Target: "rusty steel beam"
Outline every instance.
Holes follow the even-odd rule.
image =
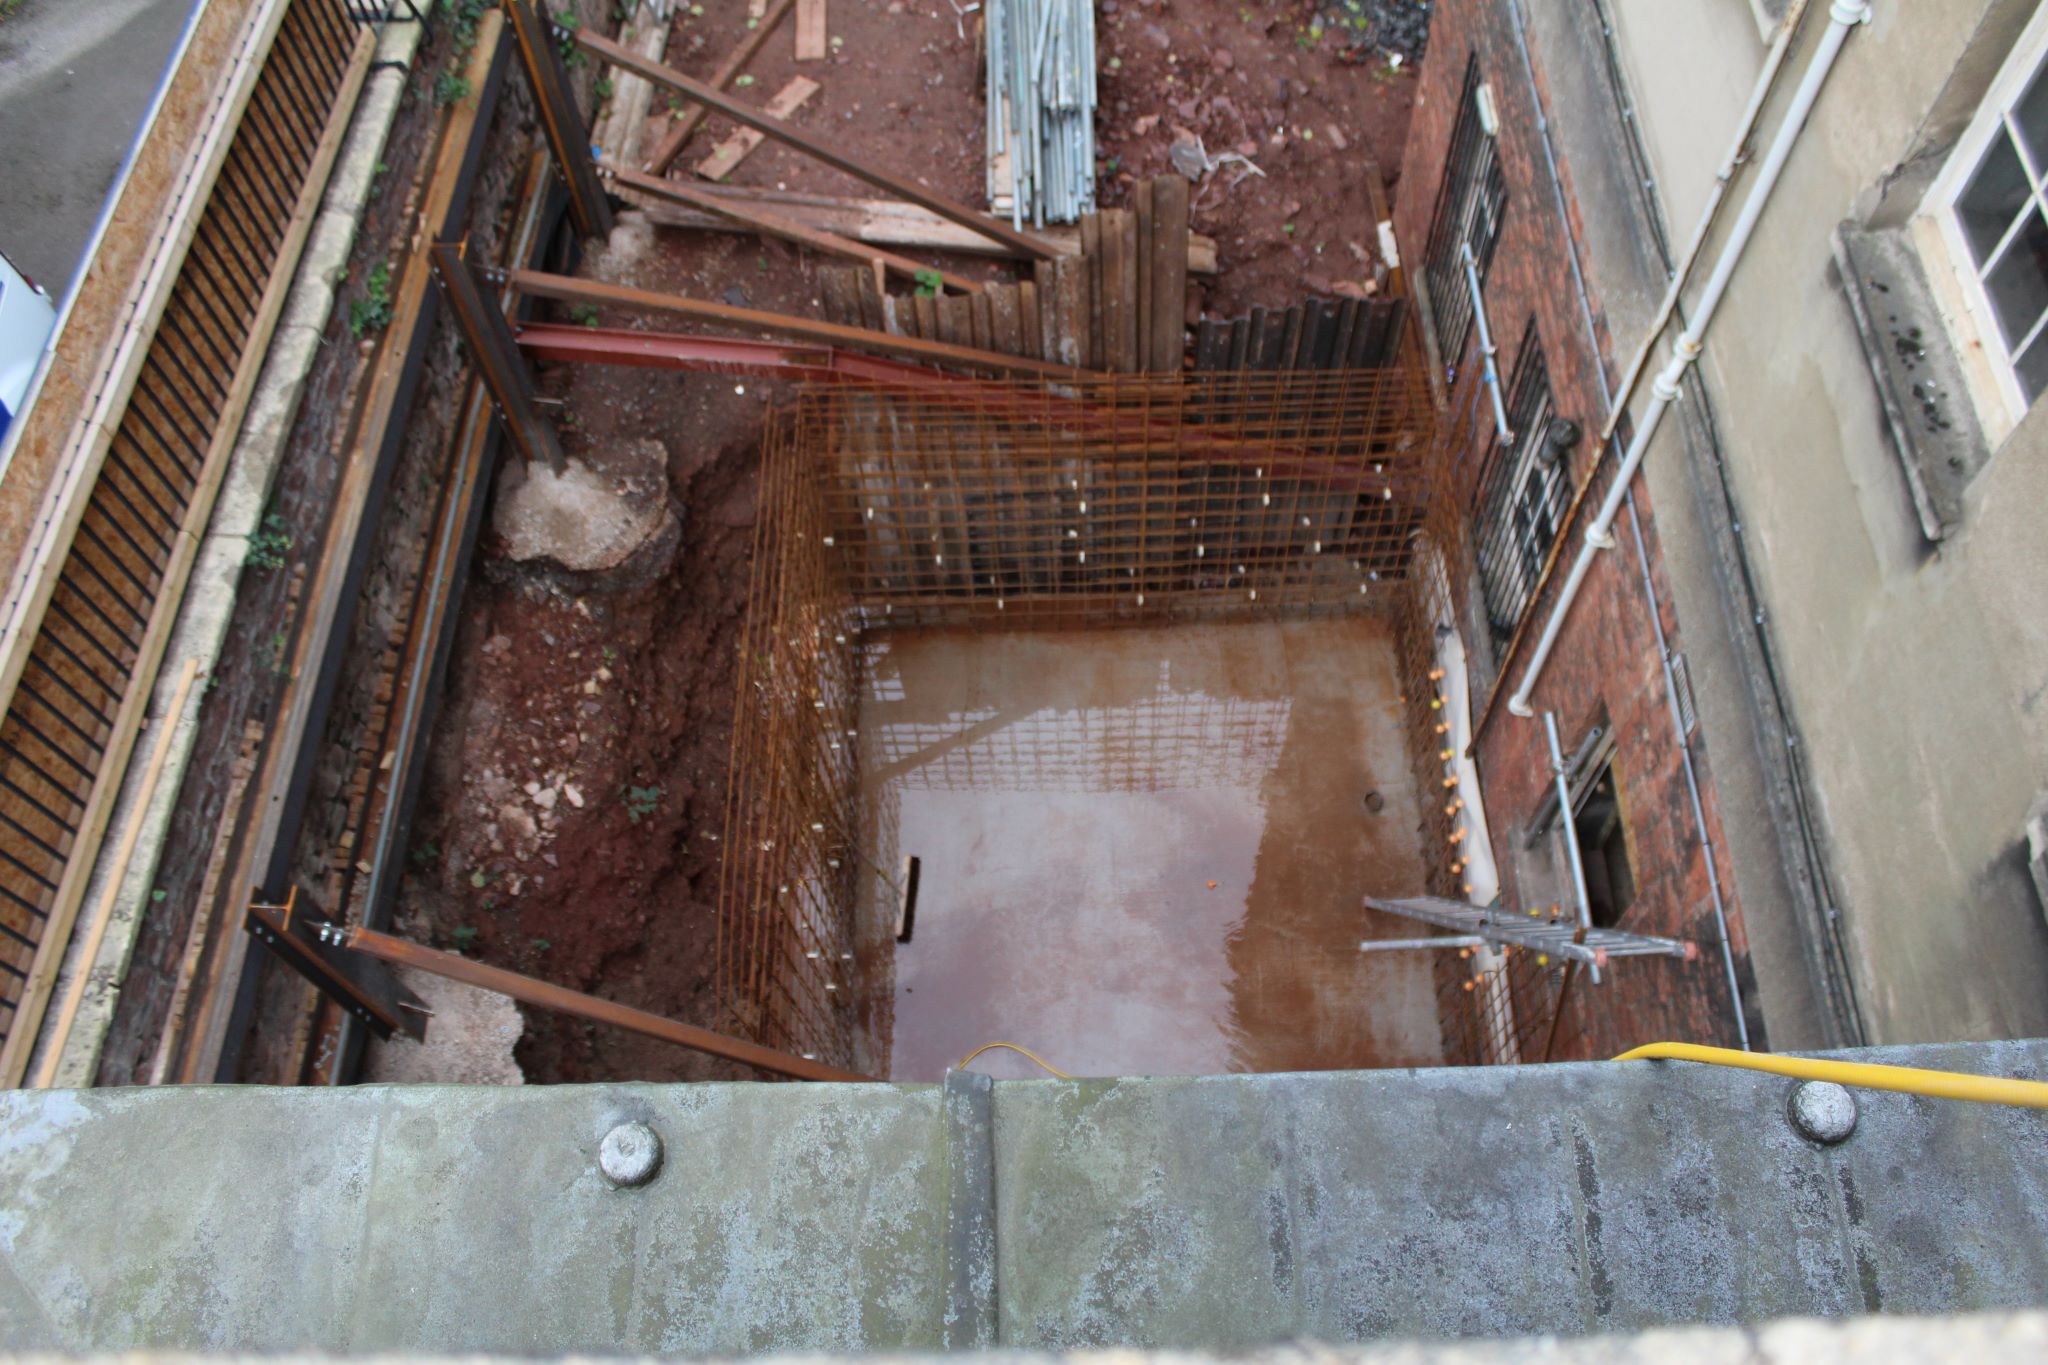
[[[426,972],[503,995],[526,1004],[626,1029],[635,1033],[795,1079],[815,1081],[867,1082],[875,1079],[671,1019],[366,928],[353,927],[346,930],[346,946],[370,958]]]
[[[1387,480],[1335,464],[1312,450],[1276,439],[1256,439],[1175,427],[1164,408],[1152,413],[1141,402],[1120,408],[1110,401],[1120,389],[1127,400],[1139,397],[1149,383],[1163,392],[1179,380],[1133,378],[1106,387],[1102,393],[1047,394],[888,359],[846,353],[831,346],[803,346],[686,334],[642,332],[548,324],[524,324],[515,337],[521,350],[539,360],[738,375],[779,375],[795,379],[853,380],[908,388],[925,399],[966,409],[1025,418],[1055,428],[1142,445],[1158,442],[1168,432],[1183,453],[1204,453],[1219,462],[1266,467],[1276,475],[1326,477],[1334,490],[1379,495]],[[812,323],[869,339],[880,334]],[[511,282],[526,289],[526,274],[515,271]],[[1065,375],[1101,381],[1085,372],[1063,371]]]
[[[839,152],[827,142],[810,136],[782,119],[735,100],[710,85],[661,64],[642,57],[619,44],[578,27],[567,35],[585,50],[615,66],[659,86],[688,97],[736,121],[832,167],[924,207],[941,216],[1005,244],[1032,258],[1050,260],[1061,254],[1054,245],[928,189],[915,180],[872,168]],[[533,0],[515,0],[521,6]]]
[[[936,275],[946,287],[965,293],[983,293],[982,283],[951,272],[932,268],[878,246],[861,243],[806,224],[767,208],[706,193],[692,186],[638,173],[603,161],[598,172],[620,186],[646,196],[712,213],[770,236],[870,265],[877,263],[906,279],[917,280],[922,276]]]
[[[586,238],[608,236],[613,224],[611,209],[595,173],[590,152],[590,136],[570,90],[568,74],[553,35],[553,23],[544,0],[505,0],[505,6],[534,97],[544,134],[569,187],[571,214],[578,234]]]
[[[466,244],[438,243],[429,248],[433,269],[496,409],[515,446],[529,465],[545,463],[559,475],[566,467],[566,459],[553,428],[536,410],[531,382],[505,317],[494,301],[486,300],[465,258]]]
[[[1071,367],[950,344],[878,332],[779,313],[743,308],[641,289],[540,272],[518,270],[504,277],[522,293],[569,303],[605,306],[684,317],[696,322],[779,333],[808,341],[885,354],[925,364],[1066,380],[1087,374]]]
[[[739,375],[780,376],[797,380],[853,379],[877,383],[914,384],[948,381],[953,377],[916,365],[838,350],[833,347],[695,335],[591,328],[569,324],[529,324],[521,326],[515,340],[523,353],[538,360]]]
[[[792,7],[794,0],[775,0],[739,45],[713,73],[709,84],[722,90],[729,85],[749,64]],[[705,105],[694,103],[688,106],[643,167],[647,173],[658,176],[666,174],[708,114]]]

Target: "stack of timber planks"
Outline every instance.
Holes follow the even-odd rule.
[[[1174,174],[1138,183],[1132,207],[1082,216],[1080,255],[1035,263],[1033,279],[1015,284],[990,284],[978,295],[942,293],[900,298],[883,294],[871,271],[852,266],[819,272],[828,321],[1115,373],[1178,373],[1186,355],[1189,269],[1189,181]]]

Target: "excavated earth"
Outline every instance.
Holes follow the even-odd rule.
[[[638,370],[553,367],[542,374],[569,452],[601,475],[625,477],[651,441],[663,447],[681,542],[665,574],[632,587],[592,585],[511,557],[505,541],[487,534],[466,597],[400,900],[399,930],[488,961],[694,1023],[714,1025],[715,920],[738,632],[745,606],[763,416],[793,392],[781,384]],[[1196,188],[1194,228],[1218,238],[1221,267],[1202,304],[1211,316],[1232,316],[1370,278],[1376,248],[1366,168],[1396,166],[1413,87],[1402,70],[1347,54],[1313,3],[1252,5],[1223,0],[1102,0],[1100,11],[1102,200],[1124,204],[1136,179],[1171,169],[1175,139],[1247,158],[1263,175],[1230,161]],[[822,85],[795,120],[864,162],[905,173],[968,203],[982,202],[983,142],[974,45],[947,0],[837,0],[830,8],[831,57],[798,66],[787,33],[772,37],[738,95],[762,102],[798,73]],[[629,216],[582,268],[597,279],[818,317],[817,256],[750,236],[658,230]],[[724,1064],[620,1032],[528,1010],[517,1061],[529,1081],[670,1080],[743,1074]],[[679,5],[666,60],[705,76],[743,32],[747,0]],[[759,148],[731,175],[734,182],[842,195],[873,192],[772,143]],[[714,118],[680,163],[687,167],[732,130]],[[604,326],[667,326],[622,315],[580,313],[574,320]],[[953,267],[997,278],[1007,266],[954,260]],[[658,137],[670,114],[657,96],[646,140]]]

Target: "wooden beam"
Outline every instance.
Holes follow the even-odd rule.
[[[709,194],[694,186],[650,177],[602,162],[599,169],[619,186],[650,198],[669,201],[723,217],[763,234],[868,264],[876,262],[903,277],[915,281],[930,268],[914,260],[806,225],[797,219],[745,201]],[[942,270],[936,272],[947,287],[963,292],[980,292],[983,286],[972,279]]]
[[[578,28],[570,35],[581,47],[611,64],[660,86],[690,97],[744,125],[753,128],[825,164],[935,212],[941,216],[1001,242],[1033,258],[1048,259],[1060,253],[1050,244],[921,186],[913,180],[872,168],[845,155],[829,144],[759,110],[734,100],[708,85],[661,64],[647,60],[612,41]],[[522,5],[533,0],[514,0]]]
[[[1070,379],[1076,377],[1074,368],[938,342],[933,342],[772,312],[742,308],[629,287],[520,269],[507,273],[506,280],[523,293],[573,303],[585,303],[656,312],[729,327],[779,333],[804,340],[905,358],[927,364]],[[959,296],[945,295],[942,302]]]
[[[827,0],[797,0],[794,58],[797,62],[823,60],[828,54],[827,29]]]
[[[504,0],[546,139],[569,187],[571,215],[578,233],[585,238],[608,236],[612,226],[611,210],[592,166],[589,135],[569,87],[568,74],[555,40],[553,25],[544,0]]]
[[[706,185],[695,186],[703,194],[745,205],[764,205],[808,227],[874,245],[1008,259],[1031,259],[1008,246],[941,217],[920,206],[898,200],[837,196],[741,185]],[[710,231],[746,230],[724,215],[637,200],[649,220],[659,226]],[[1213,277],[1217,272],[1217,244],[1212,237],[1189,231],[1186,241],[1187,273]],[[1082,249],[1079,229],[1071,226],[1051,226],[1037,230],[1039,237],[1063,256],[1079,255]],[[621,184],[623,198],[635,199],[629,188]]]
[[[722,90],[744,71],[778,25],[791,10],[794,0],[775,0],[774,5],[756,20],[741,43],[713,73],[709,84]],[[667,173],[708,114],[703,104],[691,103],[681,111],[675,123],[643,167],[647,173],[659,176]]]
[[[484,296],[466,260],[466,244],[438,243],[430,247],[431,265],[475,364],[512,441],[529,466],[544,463],[558,475],[566,470],[566,459],[552,426],[536,411],[532,383],[502,311]]]
[[[373,930],[356,928],[348,930],[347,947],[369,958],[418,970],[510,997],[521,1003],[580,1017],[796,1079],[815,1081],[868,1082],[874,1078],[694,1026]]]
[[[1188,270],[1184,253],[1173,246],[1186,237],[1190,203],[1189,182],[1182,176],[1167,174],[1153,179],[1152,237],[1147,253],[1150,275],[1150,302],[1149,355],[1143,367],[1153,373],[1176,374],[1182,369],[1185,347]]]
[[[695,174],[707,180],[720,181],[730,174],[764,139],[764,134],[757,130],[743,127],[734,131],[695,169]],[[786,119],[822,88],[818,82],[800,75],[794,77],[771,97],[764,112],[778,119]]]

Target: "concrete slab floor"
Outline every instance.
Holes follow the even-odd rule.
[[[899,1080],[935,1080],[972,1048],[997,1039],[1023,1044],[1075,1075],[1172,1074],[1428,1065],[1442,1058],[1433,983],[1424,954],[1361,954],[1359,938],[1414,933],[1362,909],[1361,896],[1417,894],[1424,887],[1418,799],[1399,721],[1399,689],[1390,623],[1362,617],[1049,633],[893,633],[872,646],[860,724],[863,839],[876,867],[894,869],[903,853],[922,859],[914,941],[895,947],[889,889],[867,877],[859,1000],[874,1072]],[[1024,1058],[998,1051],[975,1063],[998,1076],[1040,1075]]]

